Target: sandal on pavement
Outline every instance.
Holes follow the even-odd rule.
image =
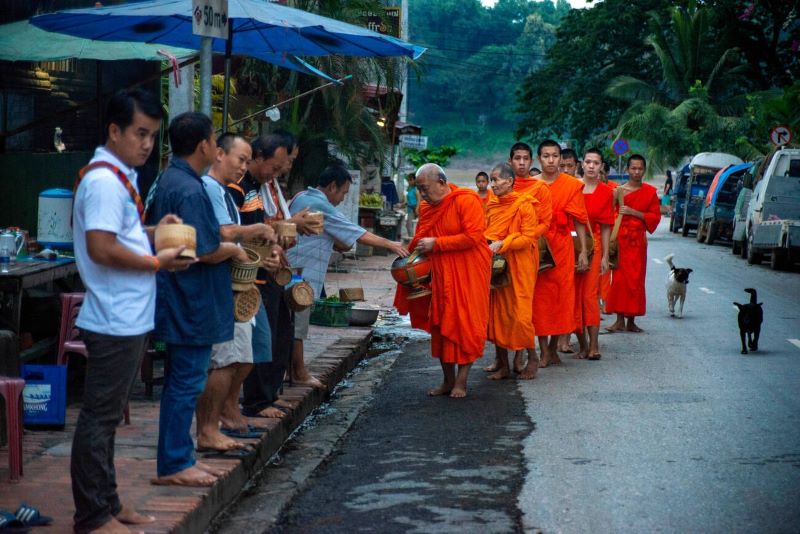
[[[204,449],[197,449],[198,453],[202,454],[204,459],[242,459],[247,457],[254,451],[250,448],[235,448],[226,450],[222,449],[202,448]]]
[[[24,525],[29,526],[43,526],[50,525],[53,521],[52,517],[45,516],[40,513],[39,510],[23,502],[19,507],[15,513],[16,518]]]
[[[236,439],[249,439],[260,438],[264,432],[245,430],[234,429],[222,427],[220,429],[221,433],[229,437]]]
[[[30,531],[31,527],[24,524],[13,514],[10,512],[4,511],[0,511],[0,533],[5,534],[22,534]]]

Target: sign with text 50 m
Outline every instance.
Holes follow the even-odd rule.
[[[193,0],[192,20],[193,26],[193,34],[208,37],[214,37],[222,39],[227,39],[229,35],[228,0]]]

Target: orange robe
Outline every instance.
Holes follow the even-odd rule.
[[[530,193],[538,202],[536,208],[537,220],[538,220],[535,232],[537,238],[546,234],[550,227],[552,218],[552,202],[550,189],[545,182],[538,179],[532,178],[521,179],[517,177],[514,184],[514,191],[520,193]],[[534,278],[538,272],[534,271]]]
[[[601,275],[600,288],[600,292],[601,298],[604,303],[607,302],[608,296],[610,289],[612,279],[612,275],[613,271],[609,269],[607,272]],[[619,183],[610,179],[606,185],[610,187],[612,191],[618,187]],[[617,209],[615,205],[614,208],[613,214],[616,219],[617,213]]]
[[[499,346],[511,350],[521,350],[535,346],[535,332],[532,319],[532,305],[535,283],[535,278],[530,275],[538,271],[538,262],[537,237],[535,232],[538,221],[536,211],[537,200],[531,194],[511,192],[501,197],[493,196],[488,205],[486,239],[490,241],[502,240],[503,244],[498,253],[506,258],[510,284],[504,287],[492,289],[490,293],[488,335],[488,339]]]
[[[481,198],[479,194],[479,199],[480,199],[484,209],[485,211],[487,207],[491,197],[493,196],[490,189],[489,191],[488,189],[486,196],[482,198]]]
[[[594,244],[594,251],[588,271],[575,274],[575,317],[576,327],[581,330],[586,326],[600,326],[600,309],[599,305],[600,291],[600,271],[602,255],[601,225],[613,225],[614,221],[613,196],[613,189],[602,183],[598,183],[593,193],[584,193],[584,200],[591,227]]]
[[[574,312],[575,291],[574,284],[575,264],[573,242],[570,229],[573,219],[584,224],[589,223],[582,192],[583,184],[572,176],[562,173],[551,184],[541,181],[550,189],[552,205],[552,218],[550,226],[545,236],[556,266],[539,274],[536,284],[533,305],[533,317],[536,336],[547,336],[565,334],[573,331],[575,327]]]
[[[420,203],[420,214],[415,235],[408,248],[413,249],[421,238],[436,237],[434,248],[429,255],[432,265],[431,296],[408,299],[408,288],[398,285],[394,303],[401,316],[410,313],[412,326],[431,332],[432,355],[445,363],[462,365],[471,363],[482,357],[486,339],[489,309],[489,291],[491,267],[491,253],[484,236],[485,226],[484,209],[476,192],[449,184],[451,191],[435,206],[424,201]]]
[[[647,243],[646,232],[653,233],[661,220],[660,205],[656,188],[648,184],[642,184],[641,188],[624,196],[624,204],[644,214],[644,220],[630,215],[623,216],[618,236],[619,256],[619,264],[614,274],[606,308],[611,313],[622,314],[627,317],[642,316],[646,313],[645,283],[647,260]]]

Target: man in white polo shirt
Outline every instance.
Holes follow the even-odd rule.
[[[86,293],[76,324],[87,347],[88,361],[84,397],[73,440],[71,462],[72,491],[76,508],[74,529],[77,534],[94,531],[126,532],[125,524],[144,524],[156,520],[123,505],[118,496],[113,462],[115,430],[121,420],[144,352],[147,335],[154,327],[156,282],[155,274],[159,269],[179,270],[188,268],[194,261],[177,258],[182,249],[166,249],[153,256],[150,243],[154,228],[144,228],[142,221],[144,209],[138,192],[136,167],[146,162],[158,137],[162,116],[160,102],[153,94],[135,89],[119,92],[110,99],[106,115],[107,144],[97,148],[93,159],[80,173],[81,177],[75,196],[73,216],[75,259]],[[179,223],[178,217],[167,215],[158,224]]]

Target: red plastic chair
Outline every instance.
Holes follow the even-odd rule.
[[[10,480],[17,483],[23,475],[23,409],[22,398],[25,382],[23,378],[0,376],[0,394],[5,398],[7,433],[9,453]]]
[[[57,365],[68,365],[68,354],[79,354],[88,359],[88,352],[84,343],[80,338],[80,331],[75,325],[84,297],[85,293],[61,293],[61,320],[57,358]],[[124,410],[124,421],[126,425],[130,425],[130,408],[128,403]]]

